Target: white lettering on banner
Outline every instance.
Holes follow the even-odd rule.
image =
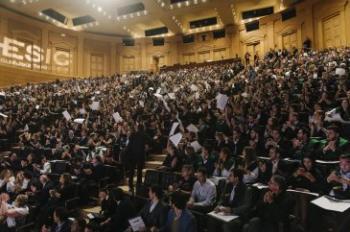
[[[45,53],[44,49],[36,45],[27,45],[20,41],[6,37],[4,37],[2,42],[0,42],[0,62],[21,67],[28,68],[33,68],[37,69],[48,70],[48,66],[51,62],[51,54],[53,59],[52,60],[54,65],[62,66],[66,67],[70,65],[71,61],[71,57],[69,52],[61,51],[56,51],[52,54],[50,49],[46,49]],[[24,54],[19,54],[20,49],[24,49]]]
[[[39,63],[43,61],[44,61],[44,56],[40,55],[44,53],[43,49],[36,45],[28,45],[26,49],[27,54],[25,56],[26,60],[29,60],[27,61],[35,63]]]
[[[53,60],[56,65],[63,66],[68,66],[69,64],[69,54],[67,52],[61,51],[56,51],[53,57]]]

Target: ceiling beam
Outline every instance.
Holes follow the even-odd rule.
[[[143,2],[147,11],[148,11],[151,16],[155,18],[160,20],[167,28],[175,34],[179,34],[182,33],[181,28],[174,22],[172,18],[172,14],[169,13],[172,12],[163,8],[154,0],[144,0]]]
[[[231,1],[221,1],[221,3],[219,4],[215,4],[215,2],[211,2],[212,6],[216,9],[217,13],[221,20],[224,25],[230,25],[234,23],[234,17],[233,12],[231,6]]]

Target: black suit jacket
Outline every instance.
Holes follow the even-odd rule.
[[[138,131],[138,132],[131,134],[129,138],[129,142],[127,146],[127,156],[131,162],[144,162],[145,156],[145,150],[146,140],[146,136],[144,132]]]
[[[295,201],[291,195],[287,192],[285,191],[276,196],[275,196],[273,201],[271,204],[263,202],[263,198],[265,194],[265,192],[260,196],[262,197],[259,201],[257,205],[257,209],[258,217],[260,217],[266,226],[271,229],[271,232],[277,232],[280,223],[284,223],[288,221],[288,218],[294,209]]]
[[[280,175],[286,177],[289,175],[288,165],[282,160],[279,160],[279,161],[277,165],[277,169],[275,173],[274,174]],[[273,175],[272,171],[272,167],[273,167],[272,161],[268,161],[267,166],[267,171],[270,171],[271,172],[271,176]]]
[[[165,226],[167,218],[167,208],[162,202],[158,202],[154,209],[153,208],[152,212],[149,212],[152,204],[152,202],[150,201],[146,203],[146,204],[140,212],[140,215],[143,219],[147,227],[152,227],[154,226],[158,228]]]
[[[50,197],[49,191],[54,188],[54,183],[52,181],[48,181],[43,187],[41,193],[40,191],[41,198],[40,196],[41,200],[40,200],[42,205],[46,204],[48,201],[48,200]]]
[[[223,192],[220,200],[219,205],[222,205],[226,207],[230,207],[232,209],[232,213],[239,216],[243,217],[245,216],[250,212],[252,204],[252,192],[250,188],[243,183],[238,183],[234,190],[235,192],[233,200],[231,202],[230,198],[233,187],[234,187],[232,183],[227,183]]]
[[[65,221],[61,227],[62,228],[58,228],[58,225],[55,224],[52,228],[51,231],[54,232],[70,232],[71,230],[71,224],[68,220],[66,221]]]
[[[124,199],[120,201],[120,203],[116,206],[115,211],[111,218],[111,226],[112,230],[110,231],[118,232],[122,232],[126,230],[128,228],[129,224],[128,220],[136,216],[136,211],[133,204],[132,203],[129,198],[125,197]]]

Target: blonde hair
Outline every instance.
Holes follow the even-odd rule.
[[[16,207],[22,207],[26,205],[28,200],[28,199],[27,195],[23,194],[19,194],[16,198],[14,203]]]

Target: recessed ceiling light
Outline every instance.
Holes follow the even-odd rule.
[[[65,33],[61,33],[61,37],[66,37],[66,34]]]

